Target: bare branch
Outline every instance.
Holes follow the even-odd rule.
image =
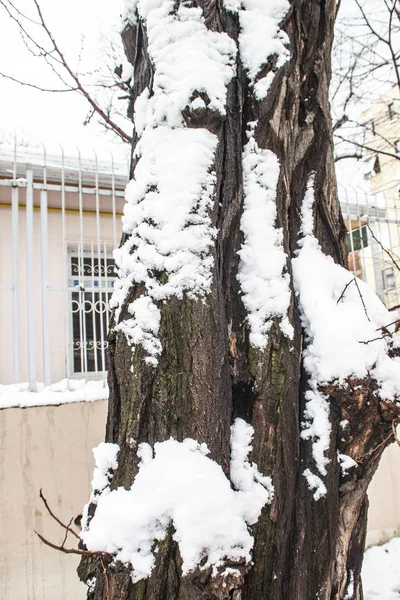
[[[76,538],[80,540],[81,539],[79,535],[72,529],[68,526],[63,523],[52,511],[50,508],[48,503],[42,492],[41,488],[40,491],[39,495],[51,517],[62,527],[68,532],[72,533]]]
[[[391,252],[384,247],[380,241],[375,235],[372,230],[369,224],[367,224],[367,226],[374,240],[378,243],[381,248],[390,258],[392,262],[399,271],[400,271],[400,266],[396,261],[393,256]]]
[[[350,285],[352,283],[354,283],[354,278],[347,283],[338,299],[336,303],[337,304],[339,303],[342,298],[343,298],[345,293],[347,289]]]
[[[44,544],[54,549],[67,554],[76,554],[82,556],[97,556],[105,559],[111,561],[113,560],[113,556],[110,554],[105,552],[97,551],[81,550],[73,548],[66,548],[62,546],[53,543],[48,540],[42,535],[36,531],[34,532]]]
[[[132,143],[132,138],[127,134],[115,123],[109,117],[94,100],[90,94],[84,88],[76,74],[72,71],[63,54],[56,42],[45,21],[39,4],[37,0],[33,0],[37,10],[42,26],[52,43],[54,48],[64,67],[75,82],[76,86],[92,107],[111,128],[114,131],[125,141],[129,143]]]
[[[395,153],[376,148],[370,146],[365,144],[362,144],[354,140],[349,139],[342,136],[336,133],[334,135],[343,141],[349,143],[358,147],[364,149],[371,151],[371,152],[388,156],[397,160],[400,160],[400,155]]]
[[[370,320],[365,303],[359,287],[356,276],[355,278],[354,276],[354,282],[357,288],[364,310],[365,313],[368,320],[369,322]]]
[[[75,91],[79,91],[79,88],[75,88],[71,87],[64,89],[54,89],[44,88],[40,86],[19,80],[11,76],[4,73],[0,73],[0,76],[6,79],[8,79],[17,83],[20,85],[30,87],[41,91],[55,93],[61,93]]]

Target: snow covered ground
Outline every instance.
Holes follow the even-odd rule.
[[[85,381],[84,379],[74,380],[70,379],[68,387],[67,378],[46,388],[42,382],[37,384],[38,392],[29,391],[29,387],[28,383],[13,384],[7,385],[0,385],[0,409],[17,407],[22,408],[41,406],[57,405],[75,402],[88,402],[107,399],[109,394],[107,384],[102,381]]]
[[[364,600],[399,600],[400,596],[400,538],[394,538],[387,543],[381,546],[374,546],[367,550],[364,557],[364,562],[362,572],[362,576],[364,592]]]

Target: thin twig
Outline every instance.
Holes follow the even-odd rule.
[[[386,325],[382,326],[378,328],[377,327],[377,331],[381,330],[383,331],[389,327],[393,325],[395,325],[400,324],[400,319],[396,319],[396,320]],[[396,329],[397,331],[397,328]]]
[[[368,223],[367,226],[373,238],[379,245],[384,252],[387,253],[393,263],[398,270],[400,271],[400,267],[393,257],[390,251],[385,248],[380,241],[374,234]]]
[[[110,554],[105,552],[97,551],[82,550],[71,548],[67,548],[57,545],[53,543],[48,540],[42,535],[36,531],[34,532],[44,544],[54,549],[62,552],[68,554],[75,554],[83,556],[98,556],[107,560],[112,561],[114,557]]]
[[[368,320],[370,321],[367,310],[365,305],[364,300],[359,287],[356,277],[354,277],[354,281],[358,291],[362,304],[364,308],[365,313]]]
[[[346,285],[343,290],[341,294],[336,303],[337,304],[339,303],[342,298],[343,298],[346,291],[350,284],[354,282],[354,279],[351,279]]]
[[[65,529],[65,535],[62,543],[61,546],[63,548],[67,540],[67,539],[69,528],[73,520],[73,517],[71,517],[68,527],[68,528]]]
[[[381,337],[380,335],[379,337],[364,341],[360,341],[357,343],[364,344],[368,344],[374,341],[376,341],[384,339],[386,337],[390,337],[391,335],[389,332],[388,333],[384,333]]]
[[[48,503],[42,492],[42,489],[40,489],[40,493],[39,495],[43,502],[47,510],[54,520],[62,527],[67,531],[68,531],[74,535],[78,540],[81,540],[80,536],[72,529],[68,526],[63,523],[52,511],[50,508]]]
[[[125,141],[131,143],[133,139],[115,123],[111,119],[100,107],[93,99],[84,87],[75,72],[71,69],[47,25],[45,21],[39,4],[37,0],[33,0],[42,26],[51,42],[55,51],[57,54],[63,66],[74,81],[78,89],[94,109],[111,128],[114,131]]]
[[[61,93],[65,92],[78,91],[78,88],[70,87],[66,89],[52,89],[46,88],[32,84],[28,82],[22,81],[4,73],[0,73],[0,76],[6,79],[8,79],[19,84],[20,85],[33,88],[38,90],[40,91],[56,93]]]

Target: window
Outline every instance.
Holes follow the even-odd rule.
[[[396,115],[394,108],[394,104],[393,102],[388,105],[389,119],[392,120],[395,118],[395,113]]]
[[[386,269],[382,272],[383,280],[383,286],[384,290],[390,290],[395,289],[396,285],[396,281],[394,269],[393,267]]]
[[[375,174],[379,174],[381,171],[380,163],[379,158],[378,156],[377,156],[374,163],[373,170]]]
[[[366,226],[362,226],[361,228],[357,228],[347,233],[347,246],[348,252],[355,251],[359,250],[368,246],[368,231]]]
[[[400,153],[400,140],[396,140],[395,143],[395,149],[397,153]]]
[[[72,320],[72,368],[74,373],[93,372],[100,372],[107,370],[107,339],[109,319],[109,301],[112,293],[115,276],[113,259],[103,254],[99,258],[92,252],[85,252],[80,256],[76,253],[69,255],[69,282]]]

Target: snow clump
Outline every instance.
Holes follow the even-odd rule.
[[[154,66],[154,78],[151,98],[147,87],[135,102],[135,129],[141,137],[135,149],[136,166],[133,178],[127,187],[122,230],[128,235],[127,241],[115,253],[118,274],[110,307],[116,310],[117,330],[123,331],[132,346],[142,345],[147,353],[146,362],[156,365],[162,349],[158,336],[161,315],[157,303],[172,297],[202,298],[210,291],[213,262],[211,250],[216,234],[210,216],[214,201],[215,176],[212,171],[218,138],[207,129],[185,127],[183,111],[203,109],[224,115],[228,83],[235,73],[236,43],[225,33],[218,33],[206,27],[201,9],[180,4],[176,11],[174,0],[130,0],[124,12],[132,23],[138,14],[146,28],[148,39],[148,52]],[[143,294],[127,306],[130,316],[120,321],[122,307],[133,284],[143,284]]]
[[[293,327],[289,322],[287,314],[291,296],[289,274],[285,272],[287,257],[283,249],[283,238],[282,229],[276,227],[276,190],[280,167],[278,159],[272,151],[259,148],[253,134],[255,123],[250,123],[249,139],[244,149],[243,156],[244,186],[244,206],[241,222],[241,229],[244,234],[244,242],[239,252],[240,258],[238,278],[241,286],[243,302],[248,312],[248,320],[250,327],[250,341],[253,346],[262,349],[266,347],[268,340],[267,334],[271,327],[273,318],[280,317],[280,328],[287,337],[293,339]]]
[[[329,461],[325,455],[328,450],[331,430],[329,419],[329,405],[326,397],[321,394],[319,388],[333,381],[344,386],[347,378],[374,378],[379,386],[379,394],[382,399],[393,400],[400,395],[400,358],[390,358],[388,351],[400,342],[381,335],[384,327],[393,333],[393,317],[378,298],[365,283],[357,279],[346,269],[335,263],[332,258],[323,253],[318,241],[313,234],[314,174],[309,179],[301,213],[302,226],[298,254],[292,261],[294,287],[298,298],[302,323],[307,340],[307,345],[304,351],[303,364],[309,375],[309,390],[306,394],[305,420],[301,437],[313,440],[313,455],[318,472],[326,476],[326,466]],[[310,483],[309,473],[304,473]],[[323,495],[322,487],[319,497]]]
[[[98,496],[96,512],[88,527],[82,533],[82,538],[88,549],[113,553],[116,560],[132,566],[132,578],[134,582],[150,576],[155,562],[155,543],[165,539],[168,527],[172,524],[183,562],[183,575],[198,567],[204,570],[212,565],[214,574],[228,561],[237,562],[244,561],[249,562],[254,541],[247,526],[256,522],[264,505],[272,501],[273,491],[271,479],[260,474],[256,466],[248,461],[254,428],[237,418],[231,429],[231,478],[236,490],[232,489],[230,481],[216,462],[206,456],[209,452],[207,446],[189,438],[180,443],[172,438],[154,445],[154,452],[150,445],[144,443],[139,446],[138,455],[141,460],[138,473],[130,490],[119,488]]]
[[[266,97],[274,77],[276,70],[280,68],[286,63],[290,56],[288,48],[289,40],[287,34],[278,27],[290,8],[289,0],[224,0],[225,9],[238,14],[241,32],[239,36],[240,53],[242,61],[254,90],[256,99],[260,101]],[[273,69],[265,76],[257,80],[262,68],[266,65],[272,56],[277,60]]]

